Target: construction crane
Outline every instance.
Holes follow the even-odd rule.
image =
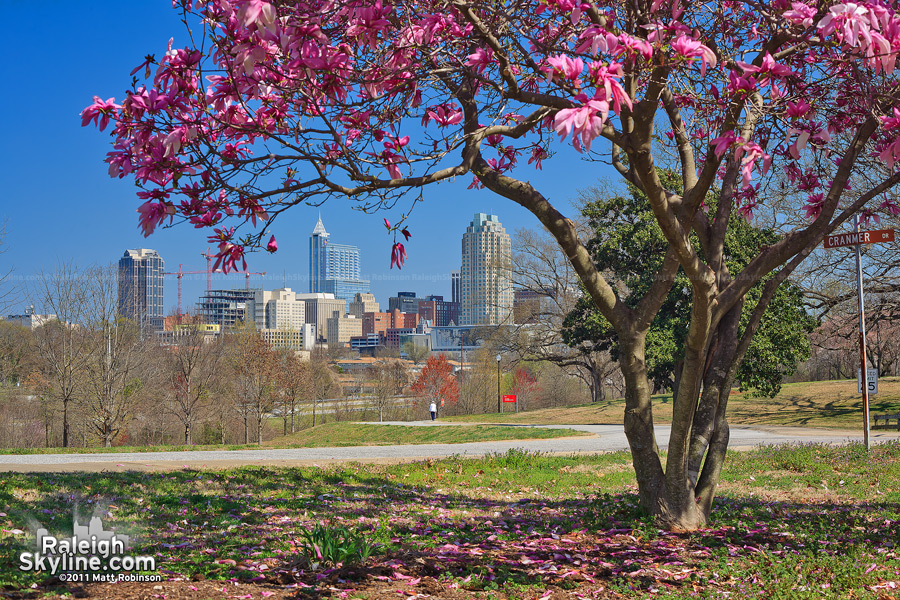
[[[250,275],[256,275],[265,276],[267,272],[250,272],[244,271],[245,277],[245,289],[249,289],[249,281]]]
[[[164,275],[175,275],[177,279],[177,319],[180,324],[183,314],[182,309],[182,302],[183,294],[182,279],[184,274],[198,274],[205,273],[209,276],[208,271],[182,271],[182,265],[180,264],[177,272],[165,272]]]
[[[208,247],[207,252],[200,254],[207,260],[207,292],[211,291],[211,274],[215,272],[220,273],[225,271],[220,269],[212,270],[212,260],[217,257],[210,252],[211,249]],[[245,289],[249,289],[249,281],[250,275],[256,275],[265,276],[267,272],[249,272],[245,271]]]

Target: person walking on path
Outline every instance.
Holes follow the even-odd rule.
[[[435,402],[431,401],[429,408],[432,422],[436,419],[437,412],[437,408]]]

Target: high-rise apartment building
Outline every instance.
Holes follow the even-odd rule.
[[[511,245],[510,238],[496,216],[477,212],[462,239],[462,263],[460,271],[461,325],[497,325],[511,322],[513,303],[513,292],[511,272]]]
[[[165,316],[164,295],[164,261],[157,251],[150,249],[128,249],[119,261],[118,294],[118,314],[154,330],[162,330]]]
[[[351,301],[357,293],[368,293],[370,289],[370,281],[360,279],[360,257],[359,248],[355,246],[331,243],[329,239],[330,235],[325,229],[320,216],[310,238],[309,293],[329,293],[340,299]]]

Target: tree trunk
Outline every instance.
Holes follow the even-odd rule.
[[[595,367],[590,367],[591,379],[591,386],[592,403],[596,403],[606,400],[606,391],[604,387],[603,375],[599,369]]]
[[[261,446],[262,440],[262,428],[263,414],[260,407],[258,407],[257,412],[257,445]]]
[[[653,424],[650,396],[650,390],[645,361],[645,334],[641,333],[634,338],[621,338],[620,343],[620,367],[626,382],[624,423],[626,436],[630,447],[637,480],[640,504],[644,510],[651,514],[656,514],[655,508],[664,485],[664,479]]]
[[[192,445],[192,434],[190,422],[186,422],[184,432],[184,445]]]
[[[69,431],[68,414],[68,410],[69,398],[63,398],[63,447],[69,447]]]
[[[249,445],[249,438],[248,419],[246,411],[243,415],[244,435],[244,445]]]

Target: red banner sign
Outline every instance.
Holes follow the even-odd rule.
[[[829,248],[852,246],[863,244],[869,244],[894,241],[895,237],[895,233],[893,229],[882,230],[862,231],[858,233],[846,233],[830,235],[825,238],[824,247]]]
[[[502,395],[502,401],[504,402],[508,402],[513,403],[517,402],[517,396],[515,395]]]

